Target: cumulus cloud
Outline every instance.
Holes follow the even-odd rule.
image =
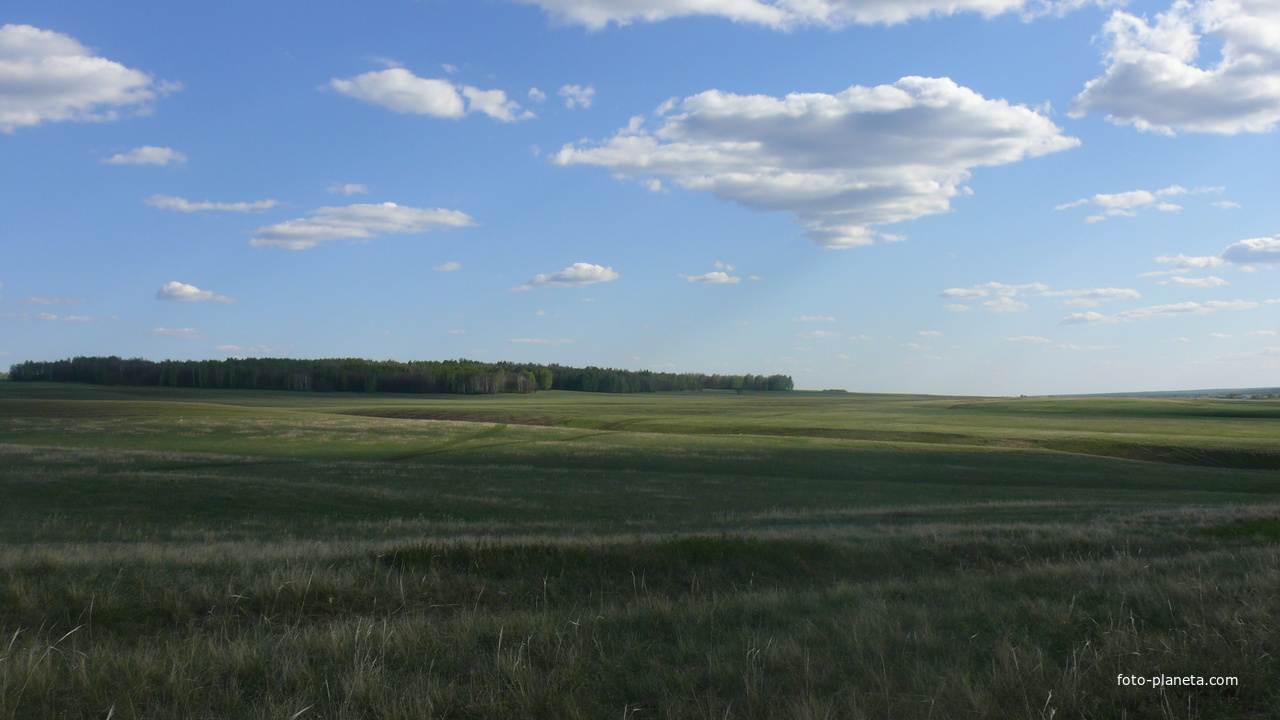
[[[1163,281],[1159,282],[1160,285],[1170,285],[1179,287],[1208,288],[1218,287],[1230,284],[1227,280],[1213,276],[1198,278],[1191,278],[1180,276],[1175,276]]]
[[[649,131],[638,117],[609,140],[565,145],[552,159],[559,165],[595,165],[610,169],[615,176],[644,182],[663,177],[686,189],[704,191],[756,210],[792,212],[816,244],[829,247],[848,247],[901,238],[878,232],[876,227],[949,211],[951,198],[962,193],[973,168],[1005,164],[1074,147],[1080,141],[1062,134],[1057,125],[1031,109],[984,97],[947,79],[906,77],[893,84],[874,87],[854,86],[837,94],[795,93],[782,98],[761,95],[745,96],[712,90],[659,107],[661,127]]]
[[[236,302],[231,298],[215,294],[211,291],[201,290],[195,286],[174,281],[166,284],[156,293],[156,299],[169,301],[188,302],[211,301],[226,303]]]
[[[183,198],[160,195],[153,195],[145,201],[147,205],[157,208],[189,213],[203,211],[217,211],[246,213],[263,211],[275,207],[281,203],[273,199],[269,199],[251,202],[226,203],[205,201],[201,202],[192,202]]]
[[[1256,238],[1244,240],[1233,244],[1227,247],[1222,254],[1221,259],[1227,262],[1241,264],[1249,264],[1280,263],[1280,234],[1269,238]]]
[[[731,284],[740,282],[741,278],[722,271],[715,271],[706,273],[701,275],[691,276],[681,274],[679,276],[690,282],[704,283],[709,284]]]
[[[334,194],[340,194],[348,196],[356,194],[366,194],[370,191],[364,184],[345,184],[336,182],[327,187],[327,192]]]
[[[1058,322],[1061,324],[1089,324],[1145,320],[1158,317],[1170,317],[1205,314],[1222,310],[1245,310],[1259,307],[1261,303],[1236,299],[1235,301],[1208,301],[1203,303],[1189,302],[1152,306],[1126,311],[1108,316],[1096,312],[1078,313],[1065,317]]]
[[[110,156],[99,161],[105,164],[128,165],[154,165],[165,166],[175,163],[179,164],[186,162],[187,157],[179,152],[167,147],[143,146],[128,151]]]
[[[525,111],[502,90],[482,90],[469,86],[459,86],[446,79],[420,78],[404,68],[395,67],[371,72],[346,79],[332,79],[328,86],[342,94],[381,106],[401,114],[417,114],[443,118],[458,119],[475,112],[481,112],[503,122],[513,122],[533,117],[532,113]]]
[[[1088,216],[1085,221],[1089,223],[1100,222],[1112,217],[1132,217],[1141,209],[1153,209],[1164,212],[1175,212],[1181,210],[1182,206],[1167,202],[1161,202],[1164,198],[1187,194],[1221,193],[1226,189],[1222,187],[1202,187],[1189,190],[1183,186],[1174,185],[1156,191],[1138,190],[1109,194],[1097,194],[1055,207],[1055,210],[1063,210],[1084,206],[1092,206],[1104,208],[1102,213]]]
[[[118,119],[122,109],[131,108],[133,113],[146,114],[151,100],[179,89],[181,84],[154,80],[151,75],[95,55],[71,36],[27,25],[7,24],[0,27],[0,132],[13,133],[17,128],[35,126],[45,122],[72,121],[101,121]]]
[[[387,202],[379,204],[358,204],[341,207],[322,207],[312,212],[311,217],[295,219],[257,229],[251,241],[252,246],[272,246],[294,250],[309,249],[323,242],[346,239],[367,241],[386,234],[417,234],[438,228],[460,227],[474,225],[472,218],[461,211],[438,209],[421,209]]]
[[[1151,20],[1116,10],[1103,28],[1107,67],[1104,75],[1089,82],[1069,107],[1073,117],[1096,111],[1106,112],[1111,123],[1132,124],[1140,130],[1172,134],[1178,131],[1230,134],[1271,131],[1280,119],[1280,5],[1273,0],[1180,0]],[[1196,64],[1206,44],[1221,45],[1221,54],[1216,62]]]
[[[192,328],[166,328],[160,327],[152,330],[147,333],[152,335],[172,337],[183,339],[203,339],[206,335],[205,331]]]
[[[590,108],[593,102],[595,91],[593,86],[570,85],[566,84],[560,88],[559,95],[564,98],[566,107],[571,109],[580,108]]]
[[[513,0],[521,3],[538,5],[560,22],[580,24],[596,31],[610,24],[626,25],[636,21],[652,22],[687,16],[712,16],[784,30],[807,26],[839,28],[851,25],[896,24],[919,18],[952,16],[961,13],[977,13],[987,18],[1015,11],[1028,18],[1047,13],[1061,14],[1086,4],[1115,4],[1107,0],[741,0]]]
[[[611,268],[588,263],[578,262],[562,270],[553,273],[536,275],[524,285],[511,290],[527,290],[539,287],[580,287],[596,283],[613,281],[619,278],[619,274]]]
[[[529,99],[539,103],[544,102],[547,98],[547,94],[543,91],[533,86],[528,92]]]

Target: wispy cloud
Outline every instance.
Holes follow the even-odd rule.
[[[339,194],[347,196],[358,194],[368,194],[369,190],[364,184],[345,184],[335,182],[328,187],[326,191],[331,194]]]
[[[1145,307],[1127,311],[1108,316],[1095,312],[1077,313],[1060,319],[1059,324],[1087,324],[1134,321],[1162,317],[1170,317],[1205,314],[1222,310],[1245,310],[1259,307],[1261,303],[1243,300],[1227,301],[1186,302]]]
[[[206,201],[198,202],[192,202],[184,198],[160,195],[154,195],[146,199],[146,204],[152,207],[188,213],[204,211],[217,211],[247,213],[264,211],[279,206],[279,202],[273,199],[269,199],[250,202],[227,203]]]
[[[144,146],[103,158],[100,162],[105,164],[122,165],[151,165],[166,166],[172,164],[180,164],[187,161],[187,157],[181,153],[167,147]]]
[[[149,331],[148,334],[160,336],[173,337],[181,339],[202,339],[206,337],[206,331],[193,328],[166,328],[160,327]]]
[[[465,213],[456,210],[415,208],[388,202],[379,204],[358,204],[341,207],[323,207],[313,211],[310,216],[259,228],[250,242],[254,246],[270,246],[295,250],[311,249],[322,243],[337,240],[370,240],[387,234],[419,234],[435,229],[471,226],[475,222]]]

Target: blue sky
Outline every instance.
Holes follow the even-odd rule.
[[[85,3],[62,0],[8,0],[0,18],[0,362],[110,354],[157,359],[256,356],[510,360],[680,371],[792,374],[799,388],[970,394],[1036,394],[1276,385],[1280,364],[1280,170],[1280,7],[1271,0],[913,0],[385,0],[378,2]]]

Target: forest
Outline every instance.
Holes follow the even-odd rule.
[[[127,359],[112,357],[78,357],[55,361],[28,361],[10,366],[9,380],[20,382],[69,382],[90,384],[220,389],[332,392],[382,392],[432,394],[474,394],[529,393],[541,390],[563,390],[614,393],[715,390],[754,391],[792,391],[793,379],[785,375],[732,375],[660,372],[606,368],[458,360],[401,362],[346,358],[324,359],[234,358],[223,360],[165,360]]]

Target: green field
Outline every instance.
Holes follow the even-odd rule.
[[[1280,701],[1280,401],[1169,399],[998,399],[808,393],[611,395],[557,392],[469,397],[207,391],[0,382],[0,718],[1267,718]],[[1159,687],[1117,684],[1117,675],[1236,677],[1231,686]]]

